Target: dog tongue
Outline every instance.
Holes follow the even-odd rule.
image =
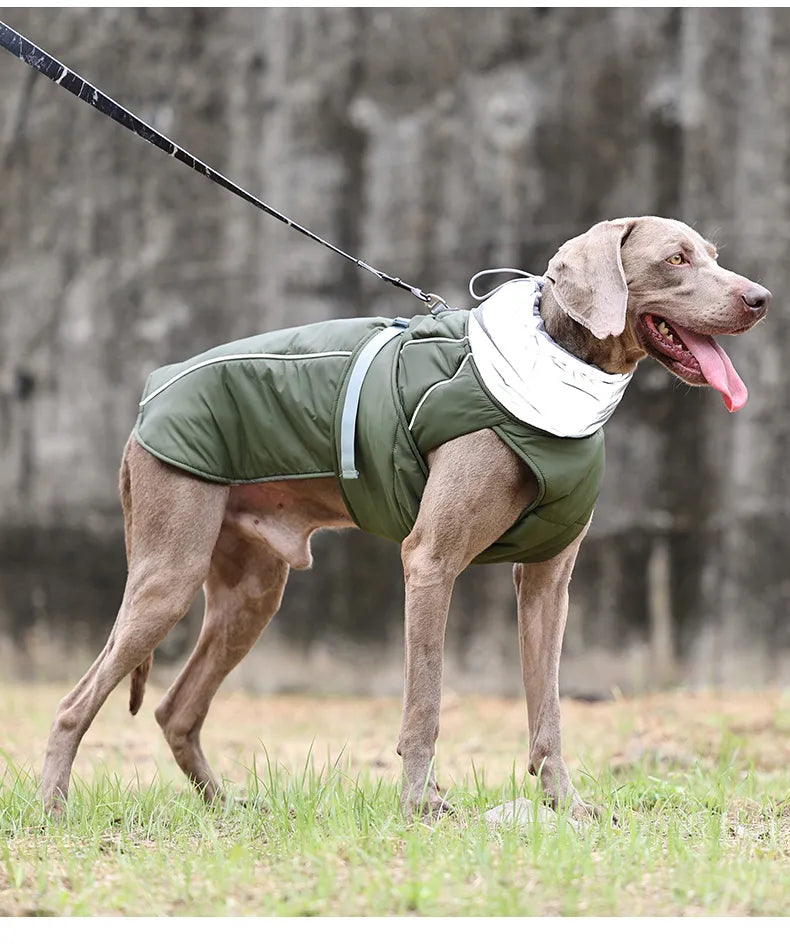
[[[746,403],[748,396],[746,387],[725,352],[713,337],[700,334],[672,323],[673,328],[697,360],[705,378],[710,385],[721,393],[727,409],[731,412],[738,411]]]

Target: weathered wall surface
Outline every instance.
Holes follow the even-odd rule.
[[[685,389],[655,364],[642,366],[608,431],[608,479],[575,575],[563,673],[565,690],[585,694],[679,682],[790,682],[790,538],[786,485],[790,446],[784,422],[790,384],[783,369],[790,350],[785,313],[790,147],[790,13],[783,10],[8,10],[13,25],[189,150],[300,222],[383,269],[465,305],[467,277],[484,266],[517,265],[541,272],[556,246],[601,218],[648,213],[682,218],[719,242],[723,264],[763,282],[775,293],[769,321],[728,348],[752,392],[746,409],[730,418],[715,393]],[[151,369],[232,338],[287,324],[362,313],[411,315],[411,301],[173,162],[3,53],[0,68],[0,637],[17,645],[34,672],[44,651],[60,657],[103,642],[123,588],[124,560],[115,474],[143,381]],[[293,577],[281,614],[242,676],[263,688],[399,689],[402,592],[397,549],[375,539],[351,535],[318,537],[313,573]],[[459,582],[448,637],[448,682],[458,688],[515,690],[518,683],[515,614],[507,568],[475,568]],[[194,632],[194,621],[162,648],[173,657]]]

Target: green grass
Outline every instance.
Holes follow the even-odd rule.
[[[0,913],[33,915],[164,914],[209,915],[735,915],[787,913],[790,840],[790,801],[785,774],[760,772],[746,760],[739,740],[725,731],[716,763],[681,768],[647,757],[611,771],[575,775],[584,798],[618,809],[619,826],[593,822],[578,830],[561,818],[556,827],[488,829],[482,816],[487,808],[518,796],[536,797],[534,779],[520,780],[517,769],[503,785],[487,784],[484,774],[470,770],[468,781],[449,788],[456,814],[431,827],[407,822],[399,811],[397,783],[366,770],[350,773],[344,760],[287,770],[259,758],[247,774],[246,805],[207,806],[182,784],[159,778],[127,785],[105,776],[74,784],[65,818],[56,823],[44,816],[33,777],[7,761],[0,788]]]

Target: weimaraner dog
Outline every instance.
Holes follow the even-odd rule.
[[[50,733],[42,775],[44,802],[52,813],[62,810],[78,745],[109,693],[131,672],[131,712],[139,710],[154,649],[184,615],[202,584],[205,591],[205,616],[196,649],[154,713],[180,767],[208,801],[223,794],[201,748],[200,732],[214,694],[231,669],[245,656],[279,608],[289,570],[311,565],[310,537],[319,528],[354,527],[335,477],[241,485],[213,484],[163,463],[130,438],[123,456],[120,481],[126,531],[128,577],[123,600],[108,642],[84,677],[60,703]],[[715,247],[685,224],[653,216],[606,221],[564,244],[549,263],[539,311],[549,336],[567,352],[609,374],[629,373],[648,354],[689,385],[713,385],[731,408],[744,402],[746,390],[712,334],[742,334],[764,316],[771,296],[767,289],[717,265]],[[537,495],[535,474],[488,428],[447,441],[428,454],[429,473],[415,525],[401,545],[405,585],[405,683],[402,724],[397,749],[404,763],[404,811],[431,819],[448,809],[434,779],[433,762],[438,733],[445,625],[455,579],[474,558],[504,534]],[[568,584],[585,529],[552,560],[514,565],[520,647],[530,732],[529,767],[553,805],[579,817],[593,812],[577,794],[562,757],[558,670],[568,604]]]

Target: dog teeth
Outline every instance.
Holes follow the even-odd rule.
[[[661,334],[665,336],[668,340],[674,342],[674,336],[665,322],[661,320],[658,325],[658,329]]]

